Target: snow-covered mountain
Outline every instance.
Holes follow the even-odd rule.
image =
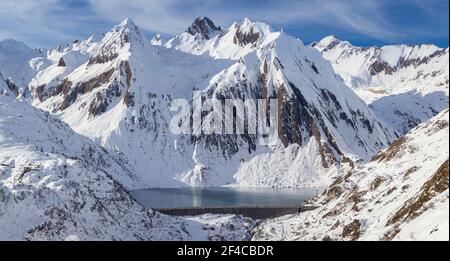
[[[111,177],[133,176],[132,172],[112,157],[102,148],[85,137],[75,133],[69,126],[49,114],[38,110],[25,103],[10,97],[0,96],[0,240],[244,240],[248,238],[248,232],[253,226],[253,221],[241,217],[208,215],[194,218],[178,218],[162,215],[150,209],[146,209],[134,201],[123,187]]]
[[[379,153],[371,162],[353,169],[336,179],[323,195],[311,202],[321,206],[316,210],[293,216],[288,216],[265,222],[254,231],[254,240],[444,240],[449,241],[449,170],[448,166],[449,154],[449,111],[445,110],[437,116],[413,129],[405,136],[394,142],[390,148]]]
[[[403,134],[420,123],[429,119],[448,107],[449,71],[449,49],[439,48],[433,45],[418,45],[414,46],[404,45],[395,45],[380,47],[357,47],[346,41],[339,40],[334,36],[329,36],[311,45],[321,52],[324,58],[330,61],[337,74],[367,102],[379,118],[392,125],[398,132]]]
[[[192,44],[204,44],[211,47],[208,54],[183,52],[170,48],[152,45],[133,22],[128,19],[116,26],[97,41],[92,39],[50,51],[47,59],[53,63],[36,74],[29,87],[34,98],[33,105],[57,115],[77,132],[92,139],[122,160],[135,175],[122,183],[128,187],[217,186],[231,184],[243,186],[288,186],[323,185],[328,175],[323,174],[335,169],[340,163],[369,159],[393,140],[394,134],[379,122],[361,99],[335,76],[331,67],[316,50],[281,32],[272,32],[268,25],[247,20],[234,24],[227,30],[214,25],[208,18],[198,18],[184,33],[168,42],[186,37]],[[278,99],[279,141],[273,146],[259,146],[255,135],[226,135],[176,136],[170,132],[169,126],[173,113],[169,109],[170,102],[177,98],[192,99],[192,90],[201,90],[203,98],[230,99]],[[217,45],[208,42],[217,41]]]
[[[128,191],[138,188],[196,186],[294,187],[305,186],[330,186],[324,194],[310,202],[322,206],[315,211],[264,222],[254,232],[253,239],[356,239],[448,239],[448,109],[391,144],[397,137],[384,120],[401,132],[434,115],[449,104],[442,101],[448,95],[448,51],[429,46],[413,47],[358,48],[329,37],[311,47],[282,32],[275,32],[266,24],[244,20],[226,28],[218,26],[206,17],[199,17],[182,33],[167,41],[158,35],[149,41],[132,20],[127,19],[104,34],[99,34],[48,50],[35,50],[10,39],[0,43],[0,239],[61,240],[248,240],[255,221],[240,217],[207,215],[193,218],[174,218],[142,207],[129,196]],[[170,110],[171,101],[182,98],[192,102],[193,91],[201,91],[202,100],[248,99],[277,100],[278,140],[270,145],[259,145],[260,136],[252,134],[176,135],[170,131],[171,120],[176,113]],[[210,117],[213,113],[205,112],[203,117]],[[371,103],[372,111],[364,101]]]
[[[165,47],[175,49],[181,51],[198,55],[207,54],[217,59],[228,59],[237,60],[243,57],[259,48],[266,46],[272,42],[280,36],[281,32],[272,32],[270,26],[264,23],[257,22],[253,22],[247,18],[240,22],[235,22],[227,29],[216,25],[208,18],[202,17],[197,19],[184,33],[176,36],[164,43]],[[205,28],[203,31],[195,28]]]
[[[15,96],[26,96],[27,86],[38,70],[39,70],[46,65],[40,58],[45,54],[43,50],[32,49],[25,44],[21,42],[10,39],[0,41],[0,94]]]

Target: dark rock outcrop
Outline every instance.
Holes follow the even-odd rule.
[[[388,75],[392,75],[395,71],[396,73],[396,68],[391,67],[387,62],[383,61],[376,61],[369,67],[369,71],[372,76],[374,76],[382,72],[383,72]]]
[[[250,32],[242,32],[242,31],[239,25],[235,25],[237,26],[237,29],[235,35],[233,39],[233,43],[237,45],[244,46],[251,44],[255,46],[257,41],[261,38],[259,37],[261,37],[259,32],[255,32],[253,28],[250,29]]]
[[[195,20],[192,24],[192,25],[185,31],[194,36],[198,34],[200,34],[204,39],[208,40],[216,33],[222,32],[222,28],[215,25],[209,18],[205,17],[200,17],[196,19]]]
[[[59,60],[58,65],[56,66],[61,67],[66,67],[66,65],[65,61],[63,57],[62,56]]]

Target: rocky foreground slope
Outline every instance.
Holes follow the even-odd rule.
[[[253,240],[449,240],[449,234],[449,126],[449,111],[445,110],[437,116],[413,129],[405,136],[394,142],[392,146],[376,155],[371,162],[356,168],[348,170],[331,185],[322,195],[310,202],[320,206],[317,210],[294,216],[288,216],[264,222],[254,232]]]

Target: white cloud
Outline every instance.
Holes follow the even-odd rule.
[[[340,25],[358,32],[372,37],[376,39],[387,40],[394,38],[403,37],[399,30],[395,29],[395,26],[386,22],[387,20],[383,13],[382,1],[370,0],[358,1],[359,5],[355,5],[353,1],[319,1],[328,18],[326,20],[330,23],[335,23],[335,25]]]
[[[0,0],[0,39],[11,38],[24,41],[32,45],[37,46],[51,42],[62,42],[75,39],[80,36],[78,28],[83,22],[89,22],[88,14],[77,14],[72,10],[63,5],[61,0],[41,0],[37,1],[27,0]]]
[[[343,0],[243,0],[103,0],[0,0],[0,38],[11,37],[36,45],[44,43],[66,42],[86,35],[95,31],[103,31],[124,19],[130,17],[140,26],[148,31],[169,34],[175,34],[184,31],[194,18],[200,16],[208,16],[218,24],[223,26],[227,26],[246,17],[259,21],[267,22],[278,27],[302,27],[308,33],[308,26],[318,25],[330,29],[329,32],[340,31],[352,33],[359,36],[363,35],[386,42],[422,36],[424,37],[432,33],[442,35],[441,31],[427,30],[426,23],[420,30],[416,27],[410,28],[401,23],[393,24],[389,22],[388,11],[392,4],[391,0],[367,0],[363,1]],[[398,4],[415,5],[427,12],[440,12],[438,3],[448,0],[435,0],[430,2],[435,3],[424,5],[420,0],[401,0],[406,2]]]
[[[57,2],[57,0],[44,0],[38,1],[16,0],[17,1],[0,0],[0,15],[2,18],[3,27],[8,28],[8,34],[12,33],[20,28],[25,29],[29,32],[36,31],[47,33],[51,33],[51,30],[47,27],[43,27],[42,22],[46,19],[51,17],[47,15],[49,7],[54,6]],[[7,34],[4,30],[3,34]]]
[[[284,1],[266,0],[263,4],[258,1],[251,5],[244,1],[239,2],[227,0],[198,0],[194,1],[180,0],[130,0],[126,1],[118,0],[89,0],[96,13],[107,19],[117,21],[129,17],[133,18],[138,24],[147,30],[172,34],[182,32],[195,17],[203,15],[208,16],[220,24],[227,25],[234,21],[249,17],[254,19],[278,24],[282,26],[294,23],[302,23],[306,25],[312,23],[327,25],[331,27],[344,26],[351,30],[380,39],[387,39],[401,35],[391,25],[387,23],[379,4],[375,0],[357,2],[341,0],[311,0]]]
[[[182,1],[176,0],[150,0],[152,1],[138,0],[119,1],[113,0],[90,0],[93,10],[99,15],[107,19],[117,22],[126,18],[130,17],[140,26],[150,31],[170,33],[177,33],[181,31],[191,22],[192,22],[188,15],[181,15],[177,7]]]

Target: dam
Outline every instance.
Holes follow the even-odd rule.
[[[251,207],[240,206],[238,207],[232,206],[228,207],[213,207],[181,208],[168,208],[156,209],[158,212],[169,215],[176,216],[195,216],[207,214],[229,214],[240,215],[251,218],[256,219],[263,219],[274,218],[287,215],[296,214],[307,211],[313,210],[317,208],[316,206],[304,206],[294,207],[290,206],[282,207]]]

